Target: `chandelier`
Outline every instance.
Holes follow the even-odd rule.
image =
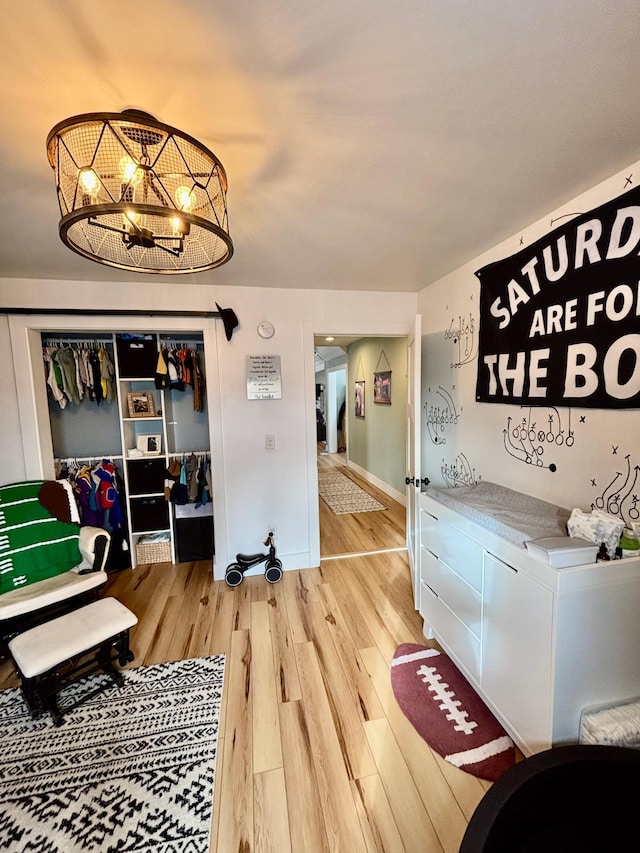
[[[227,181],[223,166],[214,154],[192,137],[138,110],[125,110],[120,113],[90,113],[69,118],[57,124],[47,137],[48,160],[54,171],[58,200],[62,216],[59,223],[60,238],[70,249],[87,258],[117,268],[145,273],[178,274],[199,272],[222,265],[233,256],[233,244],[229,235],[226,199]]]

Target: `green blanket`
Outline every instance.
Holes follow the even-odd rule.
[[[0,487],[0,594],[65,572],[79,564],[82,558],[79,548],[79,529],[77,525],[63,522],[51,515],[37,498],[44,481],[39,480],[19,483]]]

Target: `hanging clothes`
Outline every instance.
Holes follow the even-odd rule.
[[[100,368],[100,375],[103,397],[110,403],[115,397],[115,388],[114,384],[115,370],[113,363],[108,353],[104,347],[101,347],[98,353],[98,357]]]
[[[197,501],[198,495],[198,477],[199,461],[195,454],[192,453],[187,460],[185,464],[188,490],[188,501],[193,502]]]
[[[76,405],[79,405],[80,399],[77,388],[75,365],[75,359],[71,347],[66,347],[57,350],[56,359],[61,371],[63,386],[63,390],[68,400]]]
[[[204,407],[205,385],[204,376],[200,367],[199,354],[196,349],[192,353],[193,383],[193,407],[195,412],[204,412]]]
[[[43,347],[43,360],[45,364],[47,384],[55,401],[64,409],[69,402],[79,405],[84,399],[99,404],[104,400],[111,402],[116,399],[115,369],[112,356],[106,346],[101,344],[97,350],[93,345],[72,343],[68,345],[56,345],[49,343]]]
[[[171,384],[169,376],[168,359],[168,350],[164,347],[160,347],[154,380],[156,389],[170,388]]]
[[[89,366],[92,373],[92,384],[95,402],[99,405],[104,398],[101,376],[101,371],[100,362],[98,354],[95,350],[91,350],[89,354]]]
[[[68,401],[61,386],[61,377],[59,368],[55,362],[55,348],[48,347],[44,350],[43,355],[47,372],[47,383],[51,389],[51,393],[62,409],[66,407]],[[57,377],[60,376],[60,383]]]

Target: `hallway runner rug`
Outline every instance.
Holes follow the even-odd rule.
[[[383,510],[387,508],[361,488],[349,478],[340,472],[318,473],[320,496],[335,514],[347,514]]]
[[[431,648],[416,644],[406,643],[397,648],[391,664],[391,683],[394,694],[402,711],[428,745],[448,762],[473,775],[493,782],[515,763],[515,748],[512,741],[496,718],[447,655]]]
[[[0,836],[4,853],[75,853],[83,850],[104,853],[208,853],[209,849],[217,745],[225,659],[222,655],[123,670],[124,686],[112,688],[66,713],[62,725],[56,728],[49,714],[32,720],[18,688],[0,692]],[[97,675],[74,684],[60,694],[60,708],[91,692],[107,676]]]

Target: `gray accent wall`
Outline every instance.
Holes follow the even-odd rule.
[[[349,346],[346,396],[348,423],[348,459],[400,493],[404,493],[406,468],[407,380],[407,339],[403,337],[381,337],[377,338],[363,338]],[[374,403],[374,373],[391,369],[391,405]],[[355,417],[355,381],[365,380],[365,418]]]

